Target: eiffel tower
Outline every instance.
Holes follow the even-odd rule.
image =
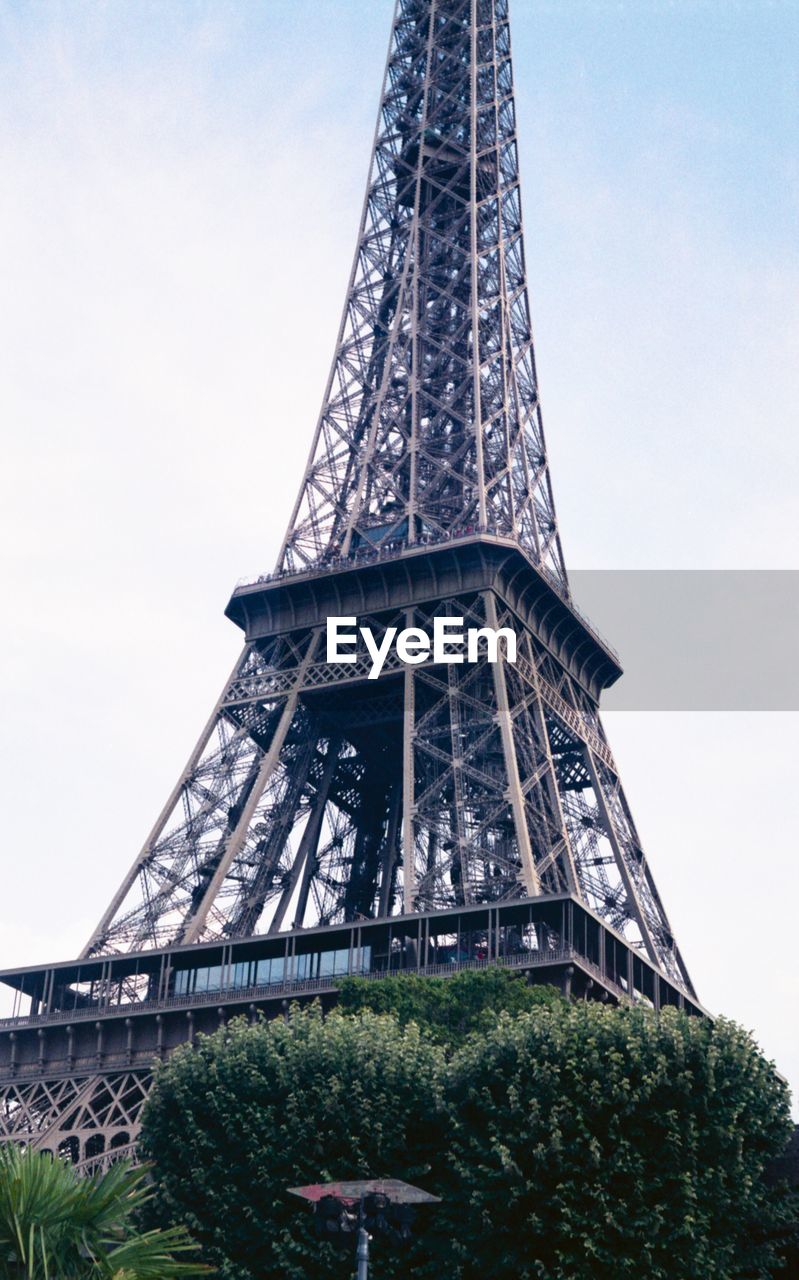
[[[78,960],[0,974],[16,994],[15,1015],[0,1024],[0,1136],[67,1153],[84,1168],[133,1148],[154,1060],[233,1016],[280,1012],[289,999],[333,1001],[344,974],[443,973],[496,962],[585,998],[675,1005],[701,1014],[632,818],[598,712],[600,693],[621,675],[619,660],[572,601],[561,548],[544,439],[528,302],[507,0],[398,0],[354,262],[331,370],[301,487],[274,572],[236,589],[225,612],[244,632],[244,650],[155,825]],[[393,628],[433,629],[436,618],[458,618],[473,628],[510,628],[518,638],[516,660],[403,661],[392,651],[376,680],[365,652],[328,662],[324,639],[329,616],[352,618],[382,639]]]

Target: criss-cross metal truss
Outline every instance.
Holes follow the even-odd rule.
[[[510,37],[507,0],[401,0],[397,7],[368,185],[352,275],[331,373],[305,477],[279,561],[286,570],[321,565],[363,545],[412,544],[470,526],[513,537],[564,586],[566,582],[543,437],[526,282]]]
[[[63,1156],[87,1172],[114,1159],[135,1157],[135,1143],[139,1133],[141,1112],[152,1082],[152,1069],[107,1072],[68,1070],[50,1078],[11,1080],[0,1085],[0,1141],[10,1141]]]
[[[398,0],[364,213],[333,367],[303,484],[273,579],[235,593],[229,611],[247,632],[246,647],[157,823],[86,948],[86,955],[133,951],[349,920],[566,891],[588,905],[685,990],[692,990],[629,810],[598,714],[600,683],[584,677],[581,654],[601,644],[573,611],[560,547],[542,430],[526,287],[507,0]],[[404,665],[392,651],[378,680],[367,679],[370,660],[364,652],[353,665],[325,661],[324,614],[350,612],[381,637],[389,627],[431,629],[435,616],[462,617],[466,627],[512,627],[519,639],[518,661]],[[514,583],[525,574],[543,584],[576,627],[557,643],[521,605]],[[478,582],[467,554],[492,545],[516,557],[514,572],[489,568]],[[252,611],[260,597],[278,600],[267,624]],[[453,548],[446,572],[431,566],[443,547]],[[368,586],[377,563],[383,594]]]

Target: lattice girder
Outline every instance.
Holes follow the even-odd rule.
[[[0,1084],[0,1141],[12,1141],[68,1158],[79,1166],[87,1167],[132,1154],[139,1132],[142,1109],[151,1085],[153,1071],[145,1069],[98,1073],[82,1071],[45,1079],[10,1081]]]
[[[542,893],[573,892],[679,981],[685,978],[668,923],[634,828],[594,701],[495,590],[475,590],[359,617],[379,644],[387,629],[414,626],[431,635],[436,618],[463,618],[463,628],[509,628],[518,638],[516,662],[489,662],[486,650],[477,663],[405,665],[392,648],[378,680],[368,679],[373,658],[362,648],[353,663],[327,663],[322,624],[249,643],[219,701],[215,718],[130,880],[128,894],[91,942],[90,951],[127,950],[173,943],[240,937],[260,932]]]
[[[564,587],[566,582],[549,477],[538,396],[524,261],[513,82],[506,0],[400,0],[397,9],[364,210],[339,340],[305,478],[279,561],[288,570],[321,564],[366,545],[409,545],[469,526],[514,536]]]

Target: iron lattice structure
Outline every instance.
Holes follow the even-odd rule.
[[[362,545],[412,544],[470,526],[515,538],[565,588],[566,581],[544,444],[526,281],[508,10],[505,0],[419,0],[398,5],[357,249],[336,352],[306,474],[280,558],[287,570],[321,565]]]
[[[617,658],[576,610],[564,567],[544,442],[527,293],[507,0],[398,0],[365,201],[334,361],[305,474],[275,572],[234,592],[226,612],[245,631],[245,648],[158,820],[78,962],[2,978],[31,999],[31,1013],[0,1027],[0,1136],[69,1152],[86,1164],[133,1143],[153,1061],[237,1008],[266,1009],[282,994],[334,991],[336,973],[395,967],[438,973],[452,964],[520,963],[571,990],[572,975],[583,993],[699,1008],[635,827],[599,716],[599,694],[621,674]],[[518,661],[402,664],[393,650],[375,681],[364,653],[352,663],[327,663],[324,632],[329,615],[352,616],[381,638],[389,628],[431,628],[436,617],[457,617],[474,628],[510,627],[518,637]],[[188,953],[212,957],[185,973]],[[310,937],[327,947],[313,958]]]
[[[364,210],[336,352],[304,479],[279,559],[277,576],[235,594],[228,611],[248,632],[244,652],[156,826],[89,943],[87,954],[144,948],[392,913],[568,889],[648,952],[668,975],[689,983],[637,834],[600,721],[596,673],[587,679],[576,656],[588,642],[603,647],[585,624],[558,648],[518,612],[503,581],[522,571],[489,565],[473,591],[455,590],[442,570],[431,591],[424,567],[442,545],[507,544],[577,619],[569,598],[544,443],[527,291],[507,0],[400,0],[395,16]],[[331,612],[343,612],[352,575],[363,578],[376,563],[409,565],[403,589],[385,589],[374,612],[352,608],[378,634],[389,626],[428,626],[436,614],[461,617],[474,626],[510,625],[521,635],[518,663],[385,668],[379,682],[366,682],[366,667],[332,666],[324,662],[322,608],[305,626],[265,625],[248,594],[290,596],[290,586],[308,575],[341,581]]]

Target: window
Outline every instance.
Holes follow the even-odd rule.
[[[261,959],[254,966],[254,984],[260,986],[280,984],[284,981],[284,972],[285,964],[284,957],[278,957]]]
[[[188,995],[194,990],[193,981],[196,972],[192,970],[177,970],[175,973],[175,983],[174,990],[176,995]]]

